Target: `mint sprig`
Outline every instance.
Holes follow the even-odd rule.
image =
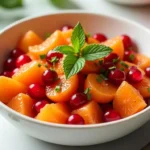
[[[58,46],[53,50],[58,51],[66,55],[67,55],[64,60],[63,63],[63,67],[66,78],[67,79],[76,74],[80,71],[81,71],[85,64],[85,61],[88,60],[94,60],[105,57],[107,55],[110,53],[111,53],[112,49],[109,47],[103,45],[95,44],[90,44],[83,48],[83,47],[85,44],[85,34],[83,29],[80,23],[78,23],[74,28],[72,35],[71,40],[73,46],[68,46],[64,45],[62,46]]]

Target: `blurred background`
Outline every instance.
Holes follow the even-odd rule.
[[[4,28],[7,25],[15,21],[28,16],[33,15],[44,13],[60,11],[65,10],[74,10],[76,9],[81,10],[85,10],[95,12],[117,15],[121,16],[137,21],[146,26],[150,28],[150,5],[143,5],[143,3],[146,0],[141,0],[142,4],[142,5],[121,5],[116,3],[111,2],[109,2],[114,0],[112,0],[0,0],[0,29]],[[125,2],[130,1],[128,0],[119,0],[123,2]],[[140,0],[130,0],[131,1],[129,2],[138,1]]]

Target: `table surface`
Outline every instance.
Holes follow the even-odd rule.
[[[24,8],[10,11],[8,10],[0,9],[0,29],[13,22],[21,18],[31,15],[48,12],[53,12],[58,11],[61,9],[68,9],[69,5],[71,6],[71,9],[81,9],[108,14],[112,14],[122,16],[138,22],[150,28],[150,6],[135,7],[118,5],[113,3],[110,3],[105,0],[61,0],[62,5],[57,5],[53,1],[55,0],[36,0],[36,2],[31,0],[25,0],[25,4]],[[77,147],[69,147],[51,144],[33,138],[26,135],[14,127],[8,122],[0,116],[0,150],[56,150],[76,150]],[[150,121],[142,127],[136,131],[120,139],[107,143],[93,146],[83,147],[79,147],[78,146],[78,150],[100,150],[98,149],[107,150],[111,150],[109,149],[116,150],[139,150],[150,141]]]

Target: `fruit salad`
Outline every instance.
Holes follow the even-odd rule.
[[[79,22],[75,27],[66,25],[52,33],[45,33],[45,37],[43,38],[38,35],[33,31],[28,31],[21,37],[16,45],[16,48],[11,51],[5,61],[3,67],[0,77],[0,101],[2,102],[12,109],[26,116],[42,121],[61,124],[76,125],[98,124],[101,123],[114,121],[122,119],[137,113],[143,110],[149,105],[150,91],[150,58],[135,51],[132,40],[128,35],[121,35],[108,39],[103,33],[90,34],[85,30]]]

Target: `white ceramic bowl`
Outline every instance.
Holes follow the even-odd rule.
[[[130,5],[145,5],[150,4],[150,0],[107,0],[110,1],[121,4]]]
[[[122,18],[120,18],[91,13],[78,12],[65,12],[67,13],[49,14],[37,17],[33,17],[19,21],[4,29],[0,34],[0,69],[7,53],[8,54],[11,49],[15,48],[17,42],[21,35],[29,30],[33,30],[39,35],[44,37],[45,33],[49,32],[53,32],[54,30],[59,29],[62,25],[67,24],[75,25],[79,21],[81,22],[84,28],[88,31],[92,33],[98,32],[102,32],[111,37],[125,33],[130,35],[134,40],[138,47],[140,52],[150,56],[149,47],[150,31],[142,26]],[[107,142],[121,137],[126,135],[135,130],[141,126],[149,120],[150,116],[150,107],[147,108],[139,113],[124,119],[114,122],[83,126],[85,125],[74,126],[50,123],[42,122],[22,115],[12,110],[2,103],[0,103],[0,111],[1,115],[16,127],[29,135],[42,140],[53,143],[65,145],[75,145],[77,146],[90,145]]]

